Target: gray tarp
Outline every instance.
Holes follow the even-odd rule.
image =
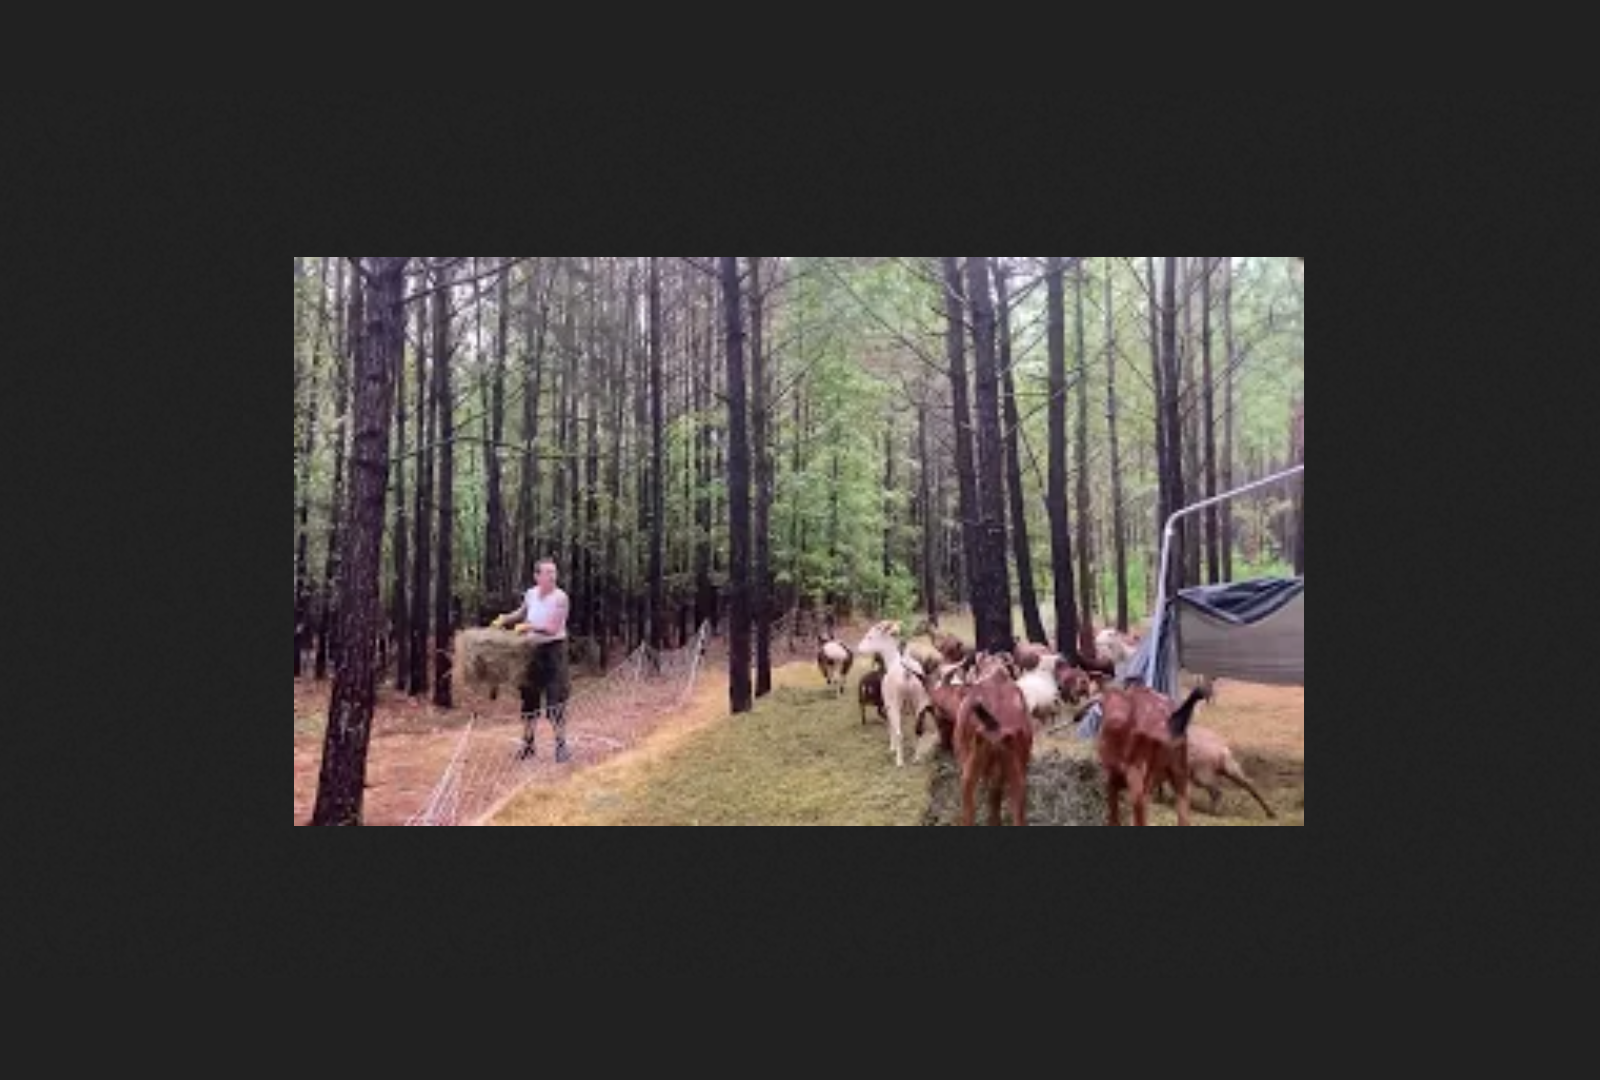
[[[1177,670],[1256,683],[1305,685],[1304,610],[1304,580],[1270,578],[1184,590],[1161,623],[1161,634],[1152,633],[1123,671],[1124,678],[1149,685],[1177,698]]]

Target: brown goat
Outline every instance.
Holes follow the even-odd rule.
[[[1007,675],[999,675],[969,687],[958,717],[955,732],[956,757],[961,768],[962,810],[959,825],[976,824],[976,795],[979,782],[987,782],[991,825],[1001,825],[1001,802],[1008,799],[1013,825],[1026,826],[1027,785],[1034,732],[1022,691]]]
[[[864,674],[858,686],[858,701],[861,709],[862,725],[869,723],[867,712],[868,705],[875,707],[881,721],[887,722],[887,714],[884,702],[882,686],[884,677],[884,671],[880,663],[878,669]]]
[[[960,664],[966,662],[971,655],[971,651],[959,638],[954,635],[942,632],[934,632],[929,635],[936,650],[947,664]]]
[[[1178,825],[1190,826],[1190,780],[1187,733],[1197,704],[1207,695],[1204,688],[1194,690],[1182,706],[1174,708],[1170,698],[1145,686],[1107,689],[1102,697],[1103,719],[1098,742],[1099,756],[1107,774],[1109,825],[1121,826],[1120,803],[1122,791],[1127,791],[1133,804],[1134,823],[1139,826],[1148,825],[1148,805],[1153,788],[1165,781],[1175,791]]]
[[[1017,666],[1020,671],[1025,672],[1036,670],[1046,658],[1053,655],[1048,647],[1028,642],[1019,642],[1014,646],[1013,654]]]

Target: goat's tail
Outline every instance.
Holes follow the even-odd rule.
[[[1000,727],[998,720],[990,709],[985,701],[980,699],[974,701],[974,712],[984,727],[986,732],[991,735],[999,731]]]
[[[1208,696],[1204,688],[1197,688],[1191,692],[1187,700],[1171,716],[1169,720],[1169,733],[1175,738],[1185,737],[1194,715],[1195,710],[1199,702]]]

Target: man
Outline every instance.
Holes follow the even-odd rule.
[[[572,759],[567,745],[565,708],[570,689],[567,650],[567,622],[570,606],[569,596],[557,586],[557,569],[555,561],[546,559],[536,565],[536,585],[527,591],[523,604],[514,612],[497,617],[491,625],[497,628],[512,624],[516,632],[535,636],[539,643],[534,650],[522,689],[522,713],[526,725],[525,742],[519,758],[536,757],[536,733],[542,698],[556,736],[556,760],[559,765],[567,763]]]

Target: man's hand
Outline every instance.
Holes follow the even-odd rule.
[[[534,631],[532,624],[524,622],[519,624],[515,628],[515,632],[519,634],[527,634]]]
[[[503,627],[505,624],[505,615],[499,615],[494,618],[490,625],[490,628],[498,629]]]

